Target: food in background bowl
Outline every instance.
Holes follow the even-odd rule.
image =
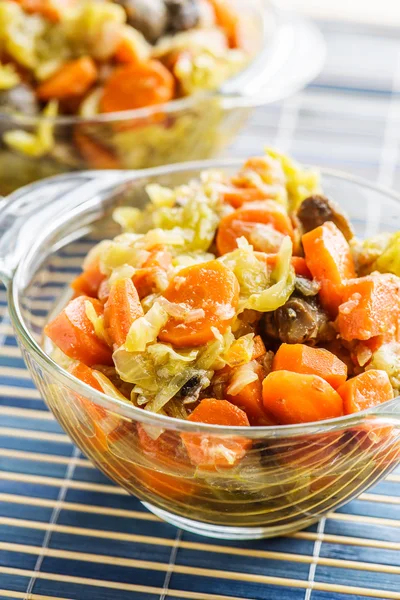
[[[242,71],[262,45],[261,22],[256,32],[248,12],[224,0],[132,0],[110,1],[92,0],[59,2],[55,0],[22,1],[0,0],[0,130],[3,150],[0,156],[0,195],[30,180],[73,168],[136,168],[164,162],[166,149],[183,144],[187,136],[191,145],[201,144],[192,134],[194,123],[207,113],[206,121],[211,133],[221,116],[219,103],[207,96],[228,79]],[[195,95],[199,96],[199,106],[176,117],[163,105]],[[125,113],[115,120],[114,113]],[[143,110],[136,116],[130,111]]]
[[[400,453],[399,343],[398,336],[397,252],[400,208],[397,196],[354,178],[322,169],[320,184],[316,174],[271,151],[265,157],[252,159],[243,167],[238,161],[188,164],[132,173],[80,173],[54,178],[26,188],[5,200],[0,218],[0,275],[7,283],[10,318],[35,383],[61,425],[83,452],[111,479],[142,499],[159,516],[190,530],[217,537],[246,538],[279,535],[305,526],[369,488],[397,464]],[[68,283],[91,247],[83,272],[73,282],[74,301]],[[350,219],[322,194],[340,201]],[[271,215],[269,221],[242,217],[250,215]],[[46,322],[47,332],[63,351],[42,334]],[[308,243],[322,249],[310,254]]]

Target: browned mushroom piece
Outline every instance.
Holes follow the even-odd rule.
[[[296,296],[292,296],[284,305],[273,312],[266,314],[262,323],[263,333],[272,339],[291,344],[298,343],[307,343],[313,345],[322,342],[326,342],[335,339],[335,330],[327,315],[318,304],[315,298],[305,298]]]
[[[20,83],[12,88],[0,91],[0,112],[21,114],[25,116],[34,116],[38,114],[40,110],[39,104],[32,87],[25,83]]]
[[[168,29],[173,33],[187,30],[195,27],[199,24],[200,18],[200,12],[198,0],[164,0],[169,14],[168,25]]]
[[[167,31],[169,16],[164,0],[117,0],[118,3],[124,7],[127,14],[128,23],[140,31],[150,43],[154,43]]]
[[[348,242],[354,237],[354,232],[349,220],[338,204],[324,196],[320,195],[314,195],[305,199],[300,206],[297,212],[297,218],[304,233],[311,231],[317,227],[328,221],[333,222],[341,231]]]

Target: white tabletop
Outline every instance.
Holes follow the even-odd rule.
[[[395,27],[400,26],[400,0],[293,0],[277,0],[277,3],[294,9],[314,18],[339,20]]]

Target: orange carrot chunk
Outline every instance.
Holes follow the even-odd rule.
[[[349,245],[341,231],[331,222],[326,222],[321,226],[303,235],[302,242],[305,254],[306,263],[312,275],[321,285],[319,295],[322,305],[332,316],[336,316],[338,308],[342,301],[342,292],[344,284],[347,280],[356,277],[354,265]]]
[[[347,377],[347,365],[329,351],[324,349],[315,348],[302,344],[290,344],[282,343],[275,355],[273,362],[273,370],[278,371],[285,370],[300,373],[319,376],[330,384],[335,389],[344,383]]]
[[[261,247],[259,240],[260,236],[257,232],[265,233],[266,238],[269,232],[271,240],[271,247],[267,249],[275,252],[279,250],[283,236],[288,235],[293,239],[293,228],[290,220],[284,208],[276,202],[267,200],[247,204],[222,218],[218,230],[216,241],[218,253],[221,255],[233,251],[237,246],[237,239],[243,236],[252,244],[255,250],[263,251],[266,247]],[[275,231],[275,239],[271,239]]]
[[[107,148],[80,131],[79,126],[76,126],[74,133],[74,140],[83,158],[88,164],[91,167],[97,169],[119,169],[121,165],[117,157]]]
[[[254,342],[254,346],[253,350],[252,359],[253,360],[257,359],[261,357],[266,353],[266,349],[263,341],[261,337],[262,336],[257,335],[256,337],[255,335],[253,342]]]
[[[269,199],[265,192],[263,192],[257,188],[253,187],[240,187],[231,185],[233,186],[227,186],[221,193],[221,197],[224,202],[231,205],[235,208],[239,208],[246,204],[250,202],[259,201]]]
[[[157,279],[163,276],[163,274],[172,266],[172,255],[163,245],[158,245],[151,249],[149,257],[146,260],[142,268],[136,270],[136,271],[132,278],[134,284],[141,299],[157,290]]]
[[[73,359],[78,360],[89,366],[96,364],[113,365],[111,350],[106,343],[99,339],[96,334],[92,323],[86,313],[86,303],[91,302],[98,316],[103,313],[103,305],[96,299],[85,296],[79,296],[68,303],[68,304],[55,319],[46,325],[45,329],[45,333],[53,342],[57,346],[68,356]]]
[[[373,273],[375,274],[358,278],[350,281],[344,286],[342,296],[343,302],[339,308],[338,325],[340,336],[347,341],[356,340],[368,340],[373,337],[384,335],[385,339],[400,340],[400,278],[390,274]]]
[[[73,280],[71,284],[72,289],[78,294],[81,295],[81,294],[92,297],[97,297],[100,285],[105,279],[105,275],[100,270],[99,260],[97,258],[87,266],[82,273]]]
[[[101,112],[116,112],[135,109],[167,102],[173,98],[174,94],[174,79],[171,73],[164,67],[162,63],[156,60],[151,60],[145,63],[140,62],[117,68],[106,82],[100,104]]]
[[[276,424],[276,423],[266,411],[263,404],[262,387],[262,381],[265,373],[261,365],[257,364],[254,367],[255,371],[258,376],[258,379],[247,385],[238,393],[234,395],[226,394],[226,400],[243,410],[246,414],[251,425],[264,426],[268,426]]]
[[[216,467],[232,467],[242,458],[251,446],[251,441],[239,436],[227,438],[208,434],[182,433],[181,437],[192,463],[202,468],[212,470]],[[249,421],[245,412],[227,401],[210,398],[201,401],[188,418],[191,422],[196,422],[227,426],[250,426]]]
[[[393,390],[388,375],[385,371],[372,369],[364,372],[348,381],[338,388],[338,392],[343,400],[345,414],[350,414],[365,410],[394,398]]]
[[[98,391],[103,392],[103,390],[100,384],[93,374],[93,371],[94,370],[82,363],[79,363],[69,368],[69,372],[74,376],[80,380]],[[84,402],[85,406],[95,419],[95,420],[99,420],[104,419],[107,415],[106,409],[81,397],[80,399]]]
[[[61,99],[84,95],[95,82],[97,78],[97,68],[92,58],[88,56],[84,56],[66,63],[53,75],[39,85],[36,91],[38,97],[42,100]]]
[[[109,295],[106,303],[104,307],[104,322],[105,328],[109,336],[115,346],[119,347],[125,343],[128,333],[133,322],[144,314],[137,291],[131,279],[126,278],[118,280],[111,285]]]
[[[224,31],[228,44],[230,48],[242,48],[246,50],[248,45],[250,45],[250,40],[246,39],[245,31],[240,20],[239,14],[231,7],[229,1],[225,0],[208,0],[213,8],[214,9],[216,21],[220,28]]]
[[[160,332],[159,337],[161,341],[170,343],[178,347],[188,347],[204,345],[215,338],[213,327],[222,333],[224,333],[234,318],[239,296],[239,285],[234,273],[217,260],[199,264],[182,269],[172,280],[164,293],[165,298],[171,302],[186,305],[189,310],[202,309],[202,314],[197,318],[186,322],[176,318],[170,317],[165,326]]]
[[[310,375],[291,372],[286,370],[271,372],[263,381],[263,400],[265,409],[281,424],[296,424],[310,422],[339,417],[343,415],[343,401],[339,394],[323,379],[317,375]]]

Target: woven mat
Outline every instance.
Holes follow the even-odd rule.
[[[367,493],[305,531],[284,538],[239,543],[205,539],[176,529],[148,513],[139,502],[111,483],[80,454],[47,411],[25,368],[8,320],[4,291],[0,291],[0,598],[42,600],[58,598],[77,600],[271,600],[359,600],[369,597],[400,600],[400,468]],[[346,170],[390,186],[400,187],[398,163],[400,125],[400,41],[376,30],[335,28],[322,23],[329,45],[328,63],[319,80],[306,91],[283,103],[259,110],[229,153],[242,156],[260,152],[263,144],[276,145],[307,163],[316,163]],[[79,266],[81,255],[70,256],[70,263]],[[43,310],[46,306],[37,306],[38,318]]]

